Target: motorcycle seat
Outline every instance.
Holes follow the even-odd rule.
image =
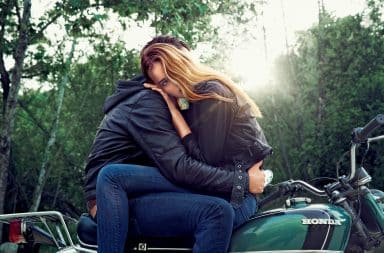
[[[174,252],[175,251],[192,251],[194,240],[193,236],[187,237],[168,237],[164,238],[156,237],[148,237],[140,235],[136,235],[129,238],[126,243],[126,248],[130,251],[142,251],[143,249],[150,250],[151,248],[162,249],[168,249],[172,248]],[[97,248],[97,225],[96,220],[92,218],[89,214],[83,213],[80,217],[77,226],[77,235],[80,243],[83,247],[95,249]],[[131,231],[135,234],[137,232]]]

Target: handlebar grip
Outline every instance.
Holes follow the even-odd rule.
[[[290,181],[286,181],[278,184],[278,189],[275,191],[269,194],[265,197],[258,201],[258,207],[260,208],[277,199],[283,196],[289,192],[291,192],[292,185],[291,185]]]
[[[362,143],[366,141],[369,135],[369,134],[382,125],[384,125],[384,114],[379,114],[374,118],[367,124],[363,127],[359,127],[354,129],[353,132],[352,141],[355,143]]]
[[[266,205],[272,201],[281,197],[282,195],[282,193],[278,190],[274,192],[265,197],[258,201],[258,207],[259,209]]]

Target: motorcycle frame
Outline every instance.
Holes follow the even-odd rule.
[[[73,223],[77,224],[77,220],[67,216],[65,216],[61,213],[57,211],[40,211],[36,212],[18,213],[8,214],[4,214],[0,215],[0,222],[2,223],[9,224],[11,220],[18,219],[32,222],[33,223],[39,222],[43,224],[45,229],[47,230],[52,240],[59,251],[57,253],[75,253],[79,252],[90,253],[97,253],[97,251],[86,248],[84,248],[77,244],[75,244],[70,234],[67,223]],[[56,235],[48,224],[49,223],[53,224],[56,230]],[[59,241],[65,244],[65,246],[60,246]]]

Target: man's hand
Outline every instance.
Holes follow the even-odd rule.
[[[252,166],[248,171],[249,179],[249,191],[254,194],[258,194],[263,192],[264,190],[265,176],[264,172],[260,168],[263,162],[264,161],[260,161]]]

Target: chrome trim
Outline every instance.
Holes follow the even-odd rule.
[[[348,181],[352,180],[355,176],[356,168],[356,156],[355,158],[357,144],[355,143],[353,143],[351,147],[350,153],[351,155],[351,169],[350,174],[348,178]]]
[[[384,139],[384,135],[379,135],[381,136],[371,137],[373,138],[368,138],[367,141],[369,143],[375,141],[381,140]]]
[[[23,218],[28,218],[33,219],[37,222],[38,221],[42,223],[51,235],[58,249],[65,247],[60,247],[58,243],[56,238],[49,227],[46,221],[50,221],[60,223],[64,231],[64,234],[67,240],[62,242],[68,245],[65,245],[73,247],[75,246],[72,239],[67,226],[65,219],[69,222],[69,221],[74,222],[78,222],[74,219],[64,215],[57,211],[39,211],[37,212],[16,213],[6,214],[0,214],[0,223],[9,223],[9,220]]]
[[[74,249],[78,251],[78,252],[85,253],[97,253],[97,250],[95,250],[84,248],[80,246],[80,247],[77,245],[76,245],[72,248]]]
[[[97,250],[98,246],[96,245],[88,244],[82,241],[81,240],[77,235],[77,238],[81,247],[84,247]]]
[[[327,241],[328,236],[329,236],[331,226],[329,223],[328,228],[328,230],[324,240],[323,244],[321,248],[323,250]],[[325,212],[328,216],[328,219],[331,219],[331,215],[330,217],[329,213]]]
[[[328,196],[326,192],[323,190],[321,190],[313,186],[312,185],[301,180],[292,180],[291,183],[294,184],[298,184],[303,186],[309,191],[315,195],[324,197]]]
[[[43,217],[39,217],[41,222],[42,222],[47,230],[51,236],[55,244],[58,249],[62,248],[62,246],[61,248],[55,236],[47,223],[45,218]],[[65,243],[65,241],[62,242]]]
[[[372,178],[369,176],[367,176],[367,177],[359,179],[357,183],[358,186],[362,186],[372,181]]]
[[[356,156],[355,158],[356,152],[356,148],[358,144],[354,143],[353,143],[351,147],[350,153],[351,155],[351,172],[348,178],[349,181],[355,177],[356,167]],[[373,137],[371,138],[367,138],[367,143],[368,143],[384,139],[384,135],[380,135],[380,136]]]

